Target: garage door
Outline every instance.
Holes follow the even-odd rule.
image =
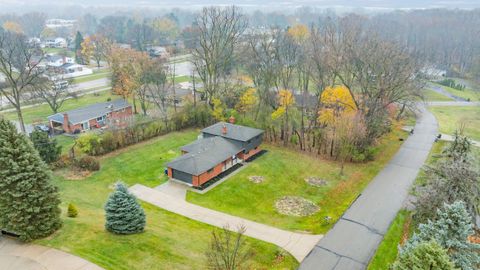
[[[176,170],[172,170],[172,177],[175,179],[180,180],[187,183],[192,184],[192,175],[191,175],[187,173]]]

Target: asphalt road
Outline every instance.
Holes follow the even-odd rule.
[[[299,269],[304,270],[356,270],[365,269],[396,215],[401,208],[404,201],[407,197],[409,189],[427,158],[437,133],[437,122],[434,116],[422,106],[420,109],[421,113],[417,121],[413,135],[409,136],[397,153],[382,171],[378,174],[327,234],[322,238],[302,262]]]

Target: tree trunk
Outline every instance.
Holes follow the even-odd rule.
[[[26,131],[23,117],[20,106],[16,107],[16,110],[19,122],[20,128],[22,133],[26,134]]]

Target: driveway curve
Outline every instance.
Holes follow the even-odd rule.
[[[421,105],[414,132],[404,143],[396,154],[383,170],[378,174],[331,229],[316,245],[300,265],[300,270],[358,270],[365,269],[396,215],[401,208],[404,201],[407,197],[409,189],[428,156],[435,139],[438,127],[436,118]]]
[[[0,235],[0,269],[3,270],[102,270],[104,269],[86,260],[71,254],[62,251],[47,247],[33,244],[28,244],[22,243],[14,239]]]

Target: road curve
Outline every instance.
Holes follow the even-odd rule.
[[[302,262],[299,268],[301,270],[358,270],[365,269],[392,222],[407,196],[409,189],[427,158],[437,133],[438,126],[435,117],[422,105],[414,132],[404,143],[396,154],[383,170],[378,174],[332,228],[317,244]]]

